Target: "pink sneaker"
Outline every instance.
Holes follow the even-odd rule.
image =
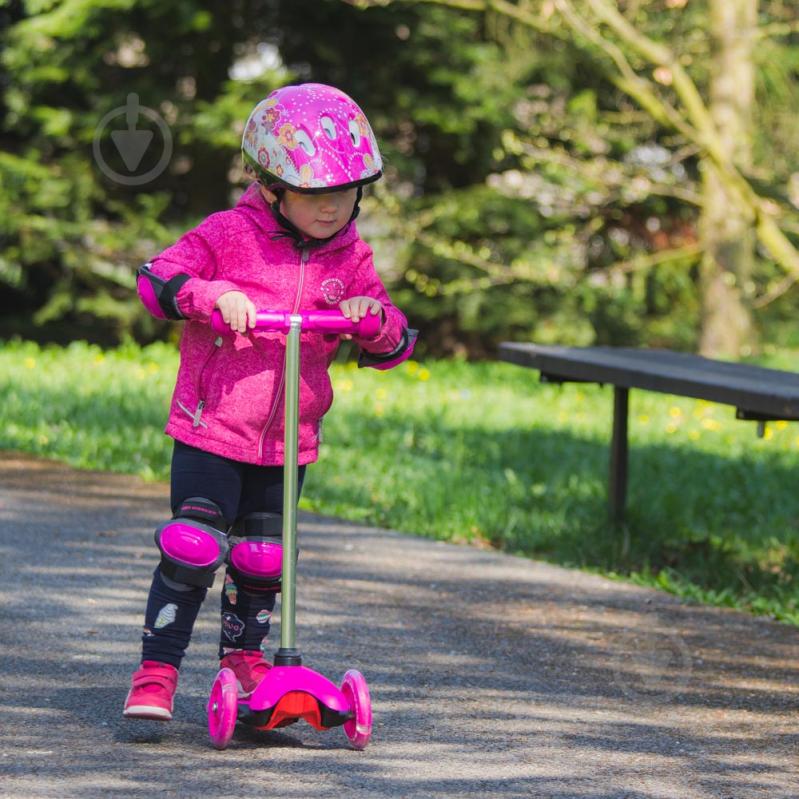
[[[238,699],[245,699],[249,697],[272,666],[264,659],[263,654],[260,650],[237,650],[224,656],[220,661],[220,668],[229,668],[234,672],[238,683]]]
[[[132,675],[131,688],[126,698],[123,715],[127,717],[161,720],[172,720],[173,700],[178,680],[178,670],[171,665],[155,661],[143,661],[139,669]]]

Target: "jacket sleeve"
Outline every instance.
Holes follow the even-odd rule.
[[[361,349],[358,367],[370,367],[382,370],[389,369],[410,357],[413,351],[418,331],[409,329],[406,317],[392,302],[374,267],[371,249],[367,248],[355,281],[350,288],[351,296],[367,296],[378,300],[383,307],[384,319],[378,335],[371,339],[365,339],[357,336],[352,338]]]
[[[222,214],[213,214],[197,227],[187,232],[175,243],[139,269],[137,275],[137,291],[147,310],[158,319],[194,319],[205,322],[209,320],[217,299],[226,292],[239,289],[230,281],[215,279],[227,238]]]

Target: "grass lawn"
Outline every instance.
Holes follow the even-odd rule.
[[[470,541],[664,588],[687,598],[747,609],[799,625],[799,427],[785,423],[769,424],[765,438],[757,439],[754,424],[736,421],[731,407],[634,390],[630,396],[630,468],[627,524],[616,531],[606,519],[607,461],[612,409],[612,389],[580,385],[552,386],[539,383],[535,372],[500,363],[409,362],[388,373],[357,369],[349,363],[333,365],[336,399],[325,423],[321,460],[309,469],[301,508],[448,540]],[[83,467],[134,473],[150,479],[167,479],[171,442],[162,432],[177,365],[175,348],[160,344],[141,349],[131,344],[109,352],[77,342],[63,349],[8,341],[0,347],[0,448],[32,452]],[[790,352],[772,355],[767,365],[794,368]]]

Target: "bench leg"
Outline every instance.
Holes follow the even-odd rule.
[[[628,456],[628,400],[629,390],[618,386],[614,386],[614,403],[613,426],[610,457],[609,484],[609,512],[611,520],[619,525],[624,519],[626,499]]]

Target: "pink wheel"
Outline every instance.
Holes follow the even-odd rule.
[[[344,724],[343,727],[352,747],[357,750],[361,750],[365,748],[370,739],[372,731],[372,714],[370,697],[366,680],[358,670],[348,670],[345,674],[341,686],[341,690],[354,712],[354,718]]]
[[[209,734],[214,747],[221,750],[226,748],[232,737],[237,719],[238,701],[237,680],[232,670],[228,668],[222,668],[219,672],[213,684],[207,707]]]

